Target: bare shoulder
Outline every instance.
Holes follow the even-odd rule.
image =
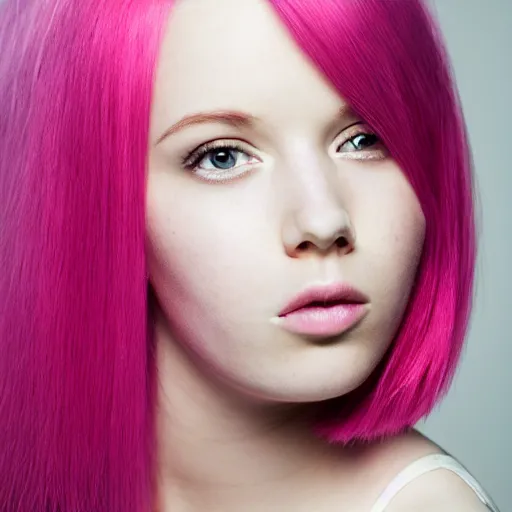
[[[459,511],[470,512],[489,512],[488,508],[482,503],[476,494],[461,477],[451,471],[444,469],[436,469],[416,478],[396,494],[386,509],[386,512],[422,512],[426,511],[447,512]],[[399,473],[410,464],[427,455],[444,453],[441,447],[414,429],[406,433],[388,440],[372,448],[369,458],[369,464],[373,469],[373,481],[378,483],[373,498],[374,502]]]
[[[482,503],[475,493],[459,476],[448,470],[440,469],[425,474],[410,483],[396,495],[387,508],[387,512],[429,512],[433,510],[437,512],[451,512],[455,511],[474,512],[489,512],[488,508]]]
[[[397,492],[390,502],[385,496],[390,485],[403,470],[420,459],[430,455],[446,455],[445,451],[435,443],[415,430],[366,445],[355,446],[353,462],[350,466],[350,489],[338,484],[347,480],[347,468],[342,466],[339,480],[336,476],[333,485],[333,493],[336,503],[332,506],[332,510],[339,510],[339,499],[343,500],[350,510],[364,511],[373,510],[376,505],[386,503],[386,512],[454,512],[489,512],[488,508],[482,504],[474,490],[457,474],[447,469],[435,469],[417,477]],[[340,488],[345,490],[340,498]]]
[[[370,510],[381,494],[400,471],[413,462],[427,455],[439,453],[443,453],[442,449],[430,440],[415,430],[410,431],[373,443],[362,448],[358,457],[357,470],[353,478],[359,496],[363,497],[364,502],[358,508],[362,510]]]

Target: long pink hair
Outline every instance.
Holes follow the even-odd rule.
[[[0,435],[0,508],[6,512],[149,512],[152,503],[154,467],[155,366],[145,256],[145,196],[148,132],[154,71],[172,0],[5,0],[0,6]],[[370,440],[398,432],[428,413],[449,385],[461,351],[471,304],[475,255],[475,235],[470,158],[461,111],[439,34],[420,0],[269,0],[305,55],[323,72],[326,78],[382,138],[415,189],[427,221],[426,240],[414,290],[405,319],[390,350],[380,366],[358,391],[325,404],[316,431],[332,441]]]

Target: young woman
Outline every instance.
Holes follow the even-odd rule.
[[[458,360],[470,312],[475,258],[475,235],[471,165],[463,120],[439,34],[420,0],[5,0],[0,7],[0,298],[0,430],[4,447],[0,461],[0,507],[4,512],[320,512],[497,510],[480,486],[456,461],[412,428],[446,392]]]

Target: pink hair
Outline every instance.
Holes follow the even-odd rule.
[[[150,110],[155,64],[172,1],[152,0],[71,1],[7,0],[0,8],[0,333],[0,435],[5,448],[0,456],[0,502],[6,512],[150,511],[153,492],[155,379],[151,314],[145,265],[145,180]],[[333,441],[369,440],[398,432],[429,412],[451,381],[465,335],[471,303],[475,255],[475,236],[470,159],[461,112],[440,38],[420,0],[270,0],[300,47],[332,84],[382,138],[414,187],[427,221],[426,241],[415,287],[405,319],[388,356],[358,391],[327,403],[317,432]]]

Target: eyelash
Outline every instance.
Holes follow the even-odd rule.
[[[253,158],[258,158],[248,150],[244,145],[236,141],[227,142],[218,140],[204,144],[187,155],[182,161],[182,167],[187,170],[194,171],[200,162],[207,156],[215,151],[223,150],[229,152],[237,153],[238,152],[243,153]],[[347,154],[355,153],[360,156],[351,156],[350,159],[373,160],[383,159],[382,149],[365,148],[360,150],[356,149],[347,152]],[[381,144],[380,139],[371,131],[366,132],[361,130],[348,138],[341,144],[337,145],[337,153],[342,146],[354,141],[357,137],[364,136],[373,136],[377,138],[375,145]],[[232,172],[237,168],[225,169],[227,170],[218,169],[214,171],[210,170],[202,170],[206,174],[215,174],[220,175]],[[365,152],[368,154],[364,157],[360,154]],[[376,151],[379,154],[375,155]]]
[[[246,147],[235,141],[231,142],[217,141],[207,143],[190,153],[183,159],[182,164],[183,167],[188,170],[193,170],[201,161],[206,156],[214,151],[223,150],[227,150],[236,151],[248,154],[252,157],[256,156],[248,152]]]

